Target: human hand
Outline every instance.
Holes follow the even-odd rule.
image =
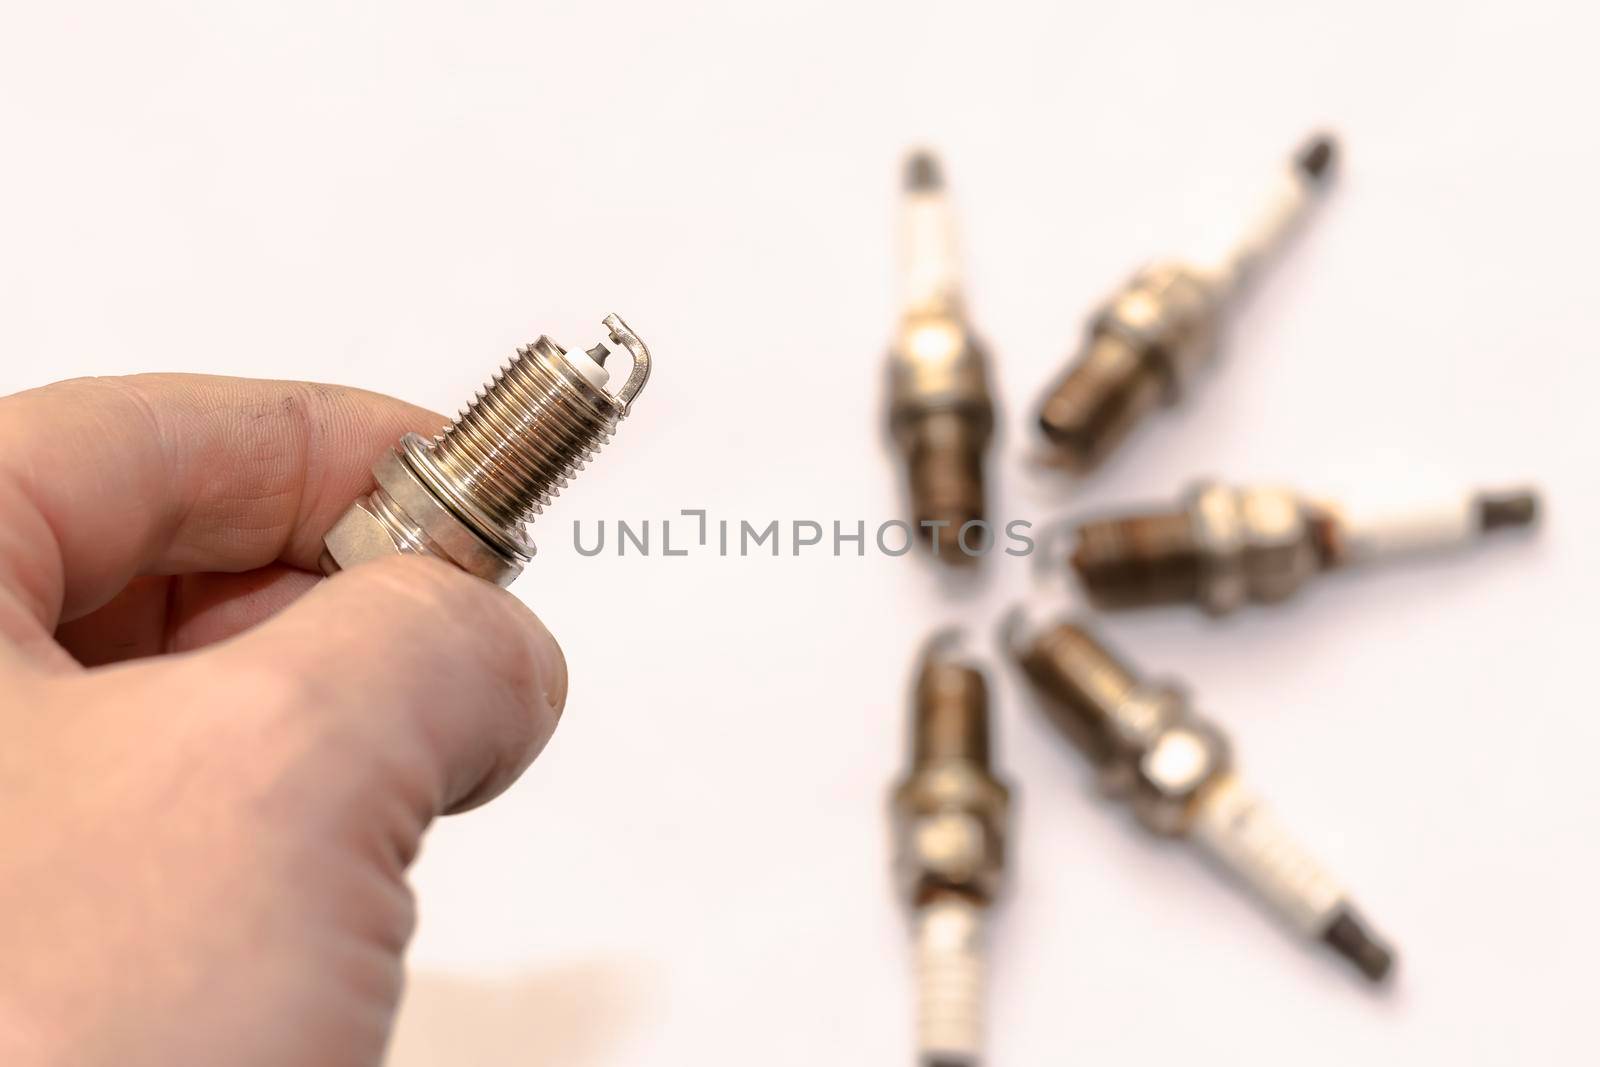
[[[314,573],[324,531],[369,483],[369,462],[405,430],[435,431],[444,419],[377,394],[315,385],[172,375],[68,381],[0,400],[0,947],[0,1064],[49,1065],[342,1065],[380,1062],[402,984],[402,957],[415,917],[404,874],[432,817],[481,804],[511,783],[548,740],[566,698],[566,667],[554,640],[529,610],[504,591],[428,558],[400,558],[364,565],[325,581]]]

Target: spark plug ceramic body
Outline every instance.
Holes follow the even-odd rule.
[[[988,382],[987,357],[969,325],[961,290],[960,264],[952,210],[937,161],[928,153],[916,153],[907,161],[902,222],[902,320],[889,360],[889,434],[905,465],[913,524],[923,541],[943,563],[964,564],[975,558],[958,548],[962,528],[985,518],[985,464],[994,426],[994,411]]]
[[[567,351],[545,336],[523,349],[486,385],[463,413],[431,442],[410,433],[374,464],[375,489],[352,504],[325,536],[320,567],[328,574],[383,555],[428,554],[502,586],[510,583],[536,551],[526,527],[608,440],[649,378],[651,363],[648,349],[618,316],[605,318],[606,335],[588,351]],[[632,364],[622,385],[611,390],[607,359],[618,355]]]
[[[982,1057],[985,971],[984,933],[988,912],[1000,891],[1006,862],[1010,791],[992,769],[987,685],[983,673],[960,656],[953,635],[940,635],[924,652],[913,694],[910,770],[890,795],[896,881],[913,921],[918,989],[918,1050],[920,1067],[976,1067]]]
[[[1238,776],[1227,739],[1215,725],[1195,712],[1180,689],[1141,681],[1085,628],[1069,622],[1034,623],[1018,612],[1007,625],[1006,644],[1039,695],[1048,717],[1095,766],[1106,794],[1127,804],[1144,827],[1157,835],[1187,838],[1240,881],[1297,934],[1329,944],[1375,983],[1392,969],[1392,953],[1371,934],[1338,883],[1302,849]]]
[[[1538,516],[1538,494],[1528,489],[1494,492],[1471,491],[1437,503],[1388,510],[1352,508],[1275,487],[1236,488],[1203,481],[1190,488],[1178,506],[1078,523],[1070,564],[1096,605],[1112,608],[1191,602],[1216,615],[1228,614],[1249,602],[1272,603],[1289,598],[1320,572],[1463,547],[1498,529],[1532,525]]]
[[[1142,419],[1162,405],[1177,403],[1217,352],[1227,316],[1254,283],[1264,265],[1279,253],[1303,222],[1331,176],[1335,152],[1331,139],[1314,138],[1291,160],[1265,208],[1236,245],[1216,263],[1204,266],[1169,261],[1144,268],[1091,317],[1086,342],[1062,378],[1048,390],[1039,410],[1038,424],[1054,460],[1076,473],[1086,473],[1098,466]]]

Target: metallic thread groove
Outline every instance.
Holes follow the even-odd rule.
[[[562,376],[549,362],[563,357],[533,345],[523,349],[497,373],[453,423],[435,438],[428,455],[455,487],[488,519],[508,529],[523,526],[543,511],[595,453],[611,439],[621,412],[602,408]]]

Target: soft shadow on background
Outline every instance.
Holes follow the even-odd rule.
[[[636,966],[604,961],[593,961],[497,978],[481,978],[439,973],[410,974],[387,1061],[389,1067],[496,1067],[500,1065],[553,1064],[574,1067],[617,1062],[617,1050],[638,1027],[653,1016],[666,998],[662,981]]]

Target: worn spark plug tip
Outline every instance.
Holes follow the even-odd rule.
[[[905,187],[907,191],[939,190],[943,188],[944,184],[942,170],[936,156],[926,150],[919,150],[911,152],[907,159],[905,171]]]
[[[1300,149],[1295,158],[1296,167],[1309,180],[1317,184],[1325,183],[1332,175],[1332,169],[1337,160],[1337,143],[1332,137],[1325,135],[1317,135],[1310,140]]]
[[[1395,960],[1392,951],[1377,940],[1366,928],[1361,918],[1353,909],[1347,907],[1340,910],[1323,935],[1323,940],[1342,956],[1354,964],[1368,980],[1374,983],[1381,983],[1391,974]]]
[[[1530,490],[1518,490],[1509,492],[1480,494],[1477,500],[1479,527],[1483,532],[1503,528],[1532,526],[1538,521],[1539,499],[1537,492]]]

